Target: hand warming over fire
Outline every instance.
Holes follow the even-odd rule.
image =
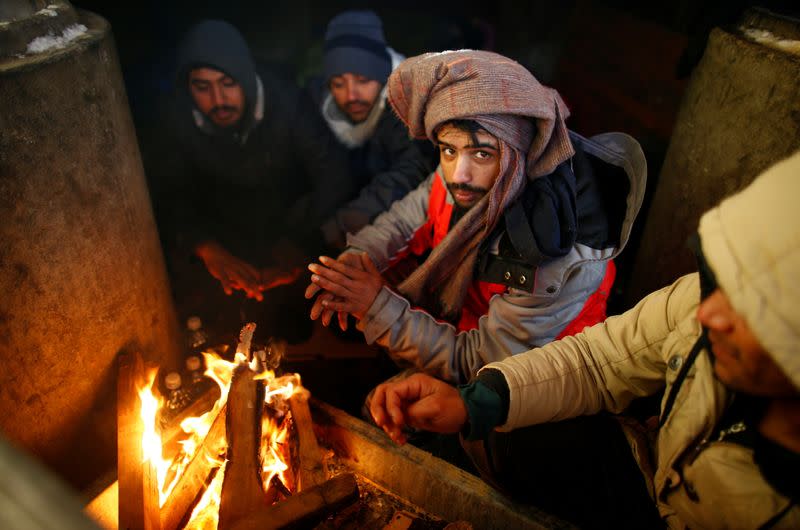
[[[362,319],[377,296],[384,283],[383,277],[366,253],[359,254],[345,253],[337,260],[324,256],[320,257],[321,264],[311,264],[307,267],[313,273],[311,277],[312,284],[306,289],[306,298],[311,298],[321,290],[325,291],[318,296],[311,310],[311,318],[316,319],[322,316],[323,324],[328,325],[333,312],[338,312],[340,316],[339,321],[342,326],[342,315],[351,314],[358,319]]]
[[[259,301],[263,300],[260,271],[255,267],[231,254],[219,244],[213,241],[209,241],[199,244],[194,251],[203,261],[209,273],[220,281],[226,294],[231,295],[235,289],[244,291],[248,298],[254,298]]]
[[[278,267],[266,267],[261,269],[260,274],[260,288],[262,291],[271,289],[280,286],[294,283],[300,275],[302,270],[300,267],[295,267],[288,271]]]
[[[460,431],[468,419],[467,409],[458,390],[449,384],[425,374],[418,373],[400,381],[381,384],[376,389],[370,403],[370,411],[376,424],[382,428],[398,444],[404,444],[407,439],[403,431],[403,426],[441,433],[456,433]]]

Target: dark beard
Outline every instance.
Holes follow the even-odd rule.
[[[451,194],[455,191],[458,190],[473,192],[484,195],[490,190],[483,188],[464,183],[447,183],[447,187]]]
[[[456,225],[471,208],[469,207],[463,207],[454,202],[449,225],[451,228]]]

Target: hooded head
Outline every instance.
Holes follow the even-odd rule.
[[[770,168],[742,191],[728,198],[702,216],[698,227],[703,256],[714,275],[717,285],[725,294],[733,310],[744,319],[762,347],[798,390],[800,390],[800,311],[797,306],[800,295],[800,212],[796,199],[800,194],[800,151]]]
[[[388,51],[381,20],[372,10],[351,10],[342,13],[330,20],[325,35],[323,65],[323,75],[327,82],[333,77],[348,73],[358,75],[377,82],[383,86],[392,69],[392,61]]]
[[[196,118],[200,110],[207,120],[200,127],[220,134],[220,127],[215,127],[207,113],[207,109],[201,108],[191,94],[190,83],[190,75],[193,70],[209,69],[224,73],[239,85],[244,95],[244,105],[238,122],[232,127],[224,127],[240,132],[248,128],[252,121],[253,109],[256,103],[258,94],[258,83],[253,60],[249,49],[244,39],[237,29],[227,22],[219,20],[205,20],[192,27],[185,35],[179,48],[176,87],[179,95],[194,112]]]
[[[446,318],[454,318],[459,312],[472,277],[479,244],[496,226],[503,212],[521,193],[528,179],[534,179],[548,174],[574,154],[564,120],[569,114],[557,91],[540,84],[528,70],[513,60],[491,52],[466,50],[426,54],[407,59],[394,70],[387,81],[387,97],[398,117],[407,125],[411,136],[436,141],[435,133],[441,124],[458,120],[471,120],[497,139],[500,156],[499,172],[488,193],[468,211],[420,268],[399,287],[415,303],[422,303],[426,293],[435,292],[439,298],[439,312]]]

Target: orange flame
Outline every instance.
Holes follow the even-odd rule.
[[[157,369],[147,373],[147,384],[138,391],[142,405],[141,416],[145,426],[142,442],[143,461],[151,461],[156,470],[160,495],[160,505],[163,506],[184,470],[200,447],[218,413],[226,403],[233,372],[238,364],[249,362],[242,352],[236,352],[233,362],[227,361],[212,352],[203,352],[207,368],[204,374],[217,383],[220,389],[220,397],[210,411],[198,417],[191,417],[181,421],[181,427],[187,437],[180,441],[181,452],[171,460],[164,459],[161,437],[158,432],[157,418],[164,401],[154,395],[153,390]],[[263,485],[266,492],[275,474],[286,484],[284,473],[288,468],[284,461],[288,457],[283,448],[288,432],[287,426],[279,420],[289,411],[285,400],[302,390],[299,374],[291,374],[276,378],[274,372],[266,370],[254,377],[265,385],[265,401],[276,413],[277,419],[269,414],[263,414],[261,452]],[[215,460],[212,455],[206,455],[220,468],[193,511],[186,528],[199,529],[215,529],[218,521],[218,512],[225,467],[225,459]],[[255,359],[249,363],[252,369],[259,370]]]

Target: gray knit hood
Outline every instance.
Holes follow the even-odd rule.
[[[263,113],[263,89],[256,73],[255,65],[249,48],[240,32],[230,23],[220,20],[204,20],[193,26],[185,35],[180,45],[178,53],[178,66],[176,76],[176,88],[180,104],[190,109],[197,126],[209,134],[222,135],[231,133],[214,126],[195,106],[189,90],[188,79],[190,70],[200,67],[208,67],[225,72],[242,86],[245,98],[245,106],[241,121],[235,132],[241,136],[246,136],[249,131],[260,119]]]

